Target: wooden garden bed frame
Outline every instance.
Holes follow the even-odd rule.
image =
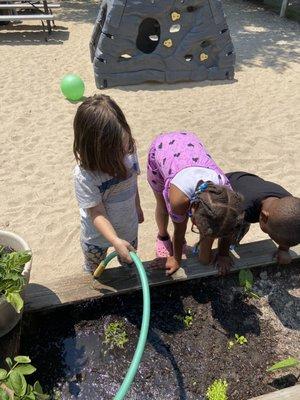
[[[55,308],[80,302],[86,300],[132,292],[141,289],[141,285],[133,267],[132,272],[126,268],[122,267],[110,268],[108,266],[101,277],[97,280],[93,279],[90,275],[79,274],[69,277],[61,278],[48,283],[48,287],[35,284],[29,284],[25,292],[26,312],[44,311]],[[147,272],[150,286],[157,286],[169,284],[180,281],[184,281],[218,275],[218,271],[215,267],[201,265],[196,258],[189,258],[183,262],[183,267],[170,277],[167,277],[164,270],[151,269],[151,261],[143,262]],[[272,240],[263,240],[256,242],[248,243],[240,246],[234,251],[235,259],[235,266],[232,270],[233,274],[241,269],[276,265],[273,256],[277,247]],[[300,260],[300,244],[291,250],[292,256],[294,260]],[[284,266],[281,268],[288,268],[288,266]]]
[[[98,281],[94,280],[91,276],[78,274],[72,277],[67,277],[49,283],[51,290],[45,286],[34,284],[29,285],[26,290],[25,297],[26,304],[25,308],[25,312],[33,313],[38,312],[44,312],[90,299],[126,293],[141,289],[137,276],[123,267],[118,267],[114,268],[107,268]],[[235,256],[235,267],[232,271],[233,273],[245,268],[252,268],[276,265],[273,256],[276,245],[270,240],[260,241],[242,245],[236,249]],[[166,277],[164,271],[160,270],[151,270],[150,266],[150,262],[145,262],[144,265],[148,272],[150,286],[155,286],[162,285],[204,277],[217,275],[218,271],[213,266],[204,266],[199,263],[196,258],[192,258],[185,261],[183,267],[175,274],[171,277]],[[291,387],[263,395],[249,400],[300,400],[300,384]],[[20,340],[21,324],[20,324],[9,334],[0,340],[0,353],[8,355],[17,353]],[[292,249],[292,256],[294,261],[300,261],[300,244]]]

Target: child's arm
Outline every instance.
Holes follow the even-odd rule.
[[[226,275],[230,270],[233,264],[233,260],[230,256],[229,249],[230,251],[230,246],[233,242],[230,237],[223,237],[225,238],[220,238],[218,242],[218,252],[215,261],[216,266],[218,267],[219,273],[221,275]]]
[[[187,220],[186,218],[184,222],[178,223],[173,222],[174,227],[173,248],[173,256],[168,258],[166,263],[167,275],[170,275],[180,268],[181,264],[182,256],[182,251],[185,239],[185,236],[187,224]]]
[[[138,217],[138,221],[140,224],[144,222],[144,216],[142,208],[140,202],[139,190],[137,188],[136,201],[136,208]]]
[[[199,260],[202,264],[206,265],[212,262],[212,247],[214,240],[214,238],[208,237],[202,237],[200,236],[199,256]]]
[[[93,223],[96,228],[111,244],[115,249],[118,254],[121,258],[123,260],[128,263],[133,262],[129,254],[129,251],[135,251],[133,247],[126,241],[119,238],[116,233],[113,227],[109,221],[107,217],[105,209],[102,203],[94,207],[88,209],[91,219]]]
[[[290,264],[292,260],[292,258],[289,252],[289,246],[279,245],[275,256],[279,264],[284,265]]]

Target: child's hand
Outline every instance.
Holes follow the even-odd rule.
[[[141,207],[137,207],[138,223],[140,224],[144,222],[144,215],[143,211]]]
[[[126,241],[119,238],[116,238],[112,244],[115,249],[121,260],[122,261],[127,263],[130,264],[132,263],[132,260],[129,253],[131,251],[135,251],[135,250],[130,243]]]
[[[278,264],[283,265],[287,265],[291,263],[292,259],[292,258],[288,250],[283,250],[279,248],[278,249],[275,254],[275,258],[277,259]]]
[[[230,271],[231,267],[233,266],[233,262],[232,258],[228,255],[229,256],[222,256],[217,254],[215,258],[215,264],[218,269],[219,273],[219,275],[223,276],[227,275]]]
[[[170,257],[168,257],[166,263],[165,267],[167,271],[166,270],[166,275],[170,275],[172,274],[180,268],[180,265],[176,259],[172,256]]]

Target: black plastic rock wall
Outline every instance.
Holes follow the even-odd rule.
[[[235,56],[233,46],[223,10],[221,0],[103,0],[95,25],[90,45],[91,59],[93,63],[96,83],[98,88],[135,84],[150,81],[163,82],[194,81],[226,79],[233,79]]]

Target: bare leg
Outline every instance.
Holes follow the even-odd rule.
[[[157,192],[153,191],[154,194],[156,199],[156,206],[155,215],[156,221],[158,228],[158,232],[159,236],[164,237],[168,236],[168,229],[169,215],[166,206],[164,198],[162,194]]]

